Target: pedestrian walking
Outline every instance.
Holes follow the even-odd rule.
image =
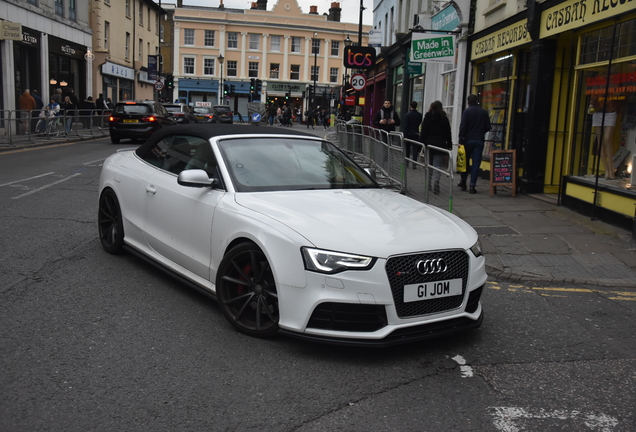
[[[419,129],[423,116],[417,109],[418,104],[416,100],[410,103],[410,110],[404,117],[404,121],[401,127],[404,135],[409,141],[405,141],[405,154],[407,159],[406,164],[407,168],[409,165],[409,158],[416,162],[418,157],[421,146],[416,141],[421,141],[420,136]],[[413,163],[412,169],[417,169],[416,163]]]
[[[32,113],[36,108],[36,104],[35,100],[31,95],[29,89],[25,89],[23,93],[19,98],[18,102],[18,106],[20,111],[20,116],[22,119],[21,124],[22,134],[28,135],[30,130],[29,123],[29,118],[32,114]]]
[[[375,114],[373,122],[374,126],[381,130],[385,131],[387,133],[382,135],[382,140],[386,143],[388,143],[388,133],[395,131],[397,126],[400,126],[401,122],[399,117],[395,111],[392,104],[391,100],[385,100],[381,109]]]
[[[487,111],[480,107],[477,102],[477,96],[472,94],[467,97],[468,107],[463,111],[459,131],[459,143],[464,145],[468,161],[471,163],[470,172],[470,193],[473,194],[477,192],[475,188],[483,151],[484,147],[485,135],[491,128],[490,120]],[[468,168],[465,172],[461,173],[461,179],[458,185],[465,192],[468,173]]]
[[[310,107],[305,113],[305,117],[306,121],[307,129],[309,129],[310,124],[313,130],[314,128],[314,109],[313,111]]]
[[[273,104],[271,104],[268,111],[269,117],[269,122],[270,126],[273,126],[276,118],[277,113],[277,109],[275,105]]]
[[[36,109],[37,110],[33,111],[32,117],[33,119],[32,126],[37,127],[38,118],[41,116],[44,105],[42,98],[39,95],[37,90],[33,89],[31,92],[31,96],[34,98],[36,105]]]
[[[422,124],[420,136],[420,141],[427,146],[433,146],[443,148],[448,150],[452,149],[452,137],[450,123],[447,115],[444,111],[441,101],[434,101],[425,115]],[[429,152],[432,158],[432,163],[435,168],[440,169],[444,166],[448,166],[449,159],[447,154],[434,149]],[[429,177],[429,185],[433,183],[433,190],[434,194],[439,194],[440,190],[440,181],[441,173],[436,170],[432,170],[432,176]]]
[[[61,105],[63,101],[62,93],[62,89],[61,88],[57,88],[54,93],[50,98],[51,99],[55,100],[55,102],[59,105]]]
[[[65,129],[66,134],[69,134],[72,129],[73,122],[77,107],[76,104],[75,106],[68,95],[64,97],[64,101],[62,105],[62,109],[66,120]]]

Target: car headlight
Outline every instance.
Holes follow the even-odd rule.
[[[474,256],[477,258],[483,255],[482,250],[481,244],[479,240],[477,240],[477,241],[470,249]]]
[[[375,258],[350,254],[302,247],[301,249],[306,270],[331,274],[349,270],[367,270],[373,267],[376,260]]]

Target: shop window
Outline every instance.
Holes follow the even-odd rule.
[[[445,71],[442,75],[443,84],[442,95],[442,103],[444,111],[447,113],[449,120],[452,120],[453,109],[454,105],[455,91],[456,73],[456,69]]]
[[[636,19],[624,22],[581,35],[581,51],[577,75],[574,128],[571,156],[572,176],[599,176],[611,180],[627,177],[632,168],[630,155],[636,154],[636,67],[633,63]],[[616,186],[621,186],[621,182],[612,182]],[[585,67],[589,62],[593,65]]]

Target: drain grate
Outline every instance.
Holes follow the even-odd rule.
[[[483,236],[494,235],[520,235],[515,230],[507,226],[488,226],[484,227],[474,227],[478,234]]]

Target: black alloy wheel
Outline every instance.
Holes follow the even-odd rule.
[[[271,337],[277,334],[279,317],[278,298],[276,286],[271,268],[263,252],[254,244],[246,242],[231,249],[222,260],[217,276],[217,297],[222,310],[225,316],[232,325],[242,333],[255,337]]]
[[[100,197],[98,215],[98,225],[100,241],[103,247],[108,253],[115,254],[122,252],[124,244],[124,234],[121,210],[116,195],[112,189],[105,189]]]

